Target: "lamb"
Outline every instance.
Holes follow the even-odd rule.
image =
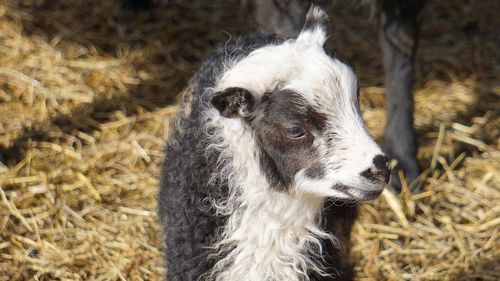
[[[349,235],[358,202],[375,199],[387,184],[390,172],[386,156],[368,134],[360,113],[358,100],[359,86],[353,71],[338,60],[327,55],[323,49],[327,36],[326,24],[328,19],[323,10],[313,5],[307,14],[304,26],[298,37],[286,40],[275,36],[254,35],[234,39],[217,49],[204,63],[182,95],[181,106],[168,140],[159,196],[159,216],[165,233],[167,281],[204,280],[227,281],[258,281],[348,280],[352,279],[352,269],[348,261]]]

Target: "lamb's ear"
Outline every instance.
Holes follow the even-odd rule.
[[[247,90],[243,88],[235,87],[231,87],[215,93],[211,100],[212,105],[219,111],[222,116],[230,118],[231,117],[238,117],[236,116],[244,117],[248,116],[253,110],[255,102],[253,95]]]
[[[328,16],[324,10],[319,7],[312,4],[306,16],[305,22],[300,34],[297,39],[297,42],[301,42],[323,46],[326,41],[328,34]]]

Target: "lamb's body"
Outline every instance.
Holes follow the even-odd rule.
[[[204,64],[182,96],[181,110],[177,116],[166,151],[165,165],[162,172],[159,212],[166,236],[167,281],[195,280],[238,281],[254,281],[350,280],[351,274],[347,255],[350,229],[355,216],[355,207],[346,203],[372,199],[380,193],[388,176],[387,160],[367,134],[357,106],[357,83],[353,73],[348,67],[326,55],[322,48],[327,36],[323,26],[327,16],[320,9],[312,8],[308,15],[304,29],[296,40],[284,40],[270,36],[245,37],[230,41],[218,49]]]
[[[244,57],[253,50],[262,46],[283,41],[278,38],[270,36],[253,36],[236,39],[221,47],[207,60],[184,93],[181,108],[182,112],[177,116],[177,121],[170,135],[171,144],[167,147],[162,179],[159,207],[161,219],[169,218],[164,223],[166,236],[168,277],[168,281],[195,280],[200,276],[208,272],[221,257],[208,258],[228,217],[222,214],[217,215],[207,198],[221,199],[228,195],[228,179],[223,177],[216,165],[221,158],[221,150],[206,148],[214,140],[203,128],[209,127],[203,114],[210,106],[208,89],[215,87],[216,77],[224,71],[224,66]],[[322,227],[324,231],[331,232],[340,243],[335,247],[331,241],[321,239],[325,250],[324,261],[316,261],[323,265],[329,275],[343,277],[338,280],[350,279],[350,270],[347,259],[347,245],[350,228],[355,216],[355,206],[337,206],[329,202],[323,212]],[[311,276],[311,280],[324,280],[317,276]],[[288,241],[292,246],[296,241]],[[256,233],[263,230],[255,228]]]

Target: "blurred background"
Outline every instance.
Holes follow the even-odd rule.
[[[0,152],[4,158],[0,168],[0,280],[164,280],[161,236],[156,214],[156,199],[163,146],[169,131],[169,121],[176,111],[176,97],[213,47],[239,34],[257,30],[251,16],[243,12],[237,1],[165,1],[148,8],[125,5],[123,0],[3,0],[0,4]],[[420,146],[418,158],[423,170],[423,191],[415,195],[404,189],[401,194],[384,193],[378,200],[361,205],[360,218],[354,226],[352,255],[358,280],[500,280],[500,154],[499,150],[500,122],[500,2],[495,0],[474,1],[430,0],[422,13],[422,25],[416,62],[415,101],[415,124]],[[326,6],[331,18],[331,33],[326,47],[330,53],[353,67],[361,82],[362,111],[370,131],[377,141],[381,141],[385,125],[383,70],[375,20],[370,20],[370,8],[365,6],[342,5],[341,1],[319,1]]]

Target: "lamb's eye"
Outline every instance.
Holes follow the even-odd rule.
[[[305,130],[301,127],[299,126],[292,126],[294,127],[289,127],[285,128],[285,131],[288,137],[292,139],[299,139],[305,136],[306,134]]]

